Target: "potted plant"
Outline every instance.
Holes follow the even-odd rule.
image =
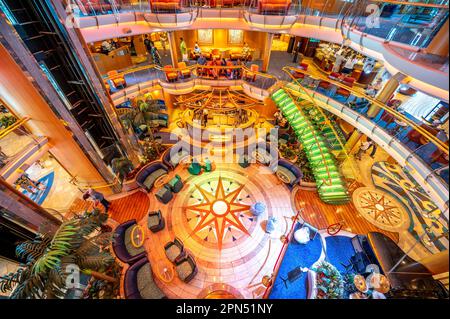
[[[0,128],[5,129],[6,129],[12,125],[13,125],[17,122],[17,118],[12,115],[6,115],[0,118]]]
[[[316,186],[314,175],[310,166],[310,164],[305,152],[303,149],[300,149],[298,153],[298,157],[296,163],[301,169],[303,174],[302,183],[302,184],[313,187],[315,188]]]
[[[122,181],[127,177],[129,173],[133,171],[133,165],[131,161],[125,157],[120,157],[122,158],[114,158],[111,162],[112,169],[115,174],[119,177],[120,181]]]
[[[0,277],[0,292],[11,292],[10,299],[46,299],[65,298],[70,287],[66,286],[69,281],[67,276],[71,273],[68,267],[76,266],[83,273],[89,275],[95,279],[108,282],[118,286],[119,276],[112,276],[108,270],[116,261],[108,249],[113,239],[113,234],[109,232],[105,233],[101,232],[101,228],[108,218],[107,214],[96,209],[91,212],[86,212],[62,223],[56,231],[52,232],[41,229],[34,239],[23,242],[16,247],[16,253],[18,257],[24,260],[24,264],[15,272]]]
[[[281,156],[286,159],[292,162],[292,163],[296,163],[298,158],[298,151],[295,149],[286,144],[281,144],[279,148]]]

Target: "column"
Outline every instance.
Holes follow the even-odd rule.
[[[358,130],[356,128],[351,134],[345,145],[345,151],[348,153],[346,154],[350,154],[352,150],[360,140],[363,134]],[[345,152],[342,152],[338,155],[338,158],[344,157],[345,156]]]
[[[169,44],[171,59],[172,59],[172,63],[174,67],[178,67],[178,53],[177,42],[176,40],[174,31],[169,31],[168,33],[167,31]]]
[[[380,91],[376,97],[375,99],[384,104],[388,102],[390,98],[395,92],[397,90],[399,86],[401,81],[406,77],[405,75],[399,72],[390,78],[388,81]],[[372,105],[371,105],[366,115],[370,118],[374,118],[379,113],[380,109],[381,108],[374,104]]]
[[[267,33],[266,42],[265,42],[263,58],[262,70],[260,71],[265,72],[269,71],[268,70],[271,55],[272,41],[273,43],[274,34],[272,33]]]
[[[424,50],[426,53],[433,54],[445,57],[449,55],[449,21],[447,17],[447,21],[446,21],[425,50]]]

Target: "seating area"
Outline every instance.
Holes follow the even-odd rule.
[[[134,226],[138,225],[137,224],[136,220],[131,220],[127,222],[120,225],[115,229],[114,234],[114,239],[112,247],[115,255],[118,259],[124,263],[131,264],[136,262],[146,256],[145,248],[141,247],[137,248],[133,246],[131,238],[131,232]]]
[[[261,0],[259,1],[258,2],[259,8],[259,12],[260,14],[269,15],[287,15],[288,11],[291,6],[292,2],[291,0]]]
[[[280,180],[284,183],[291,189],[297,185],[299,185],[300,182],[303,176],[303,174],[300,168],[296,165],[285,159],[281,158],[278,160],[278,164],[275,173]]]
[[[154,279],[150,264],[147,258],[145,257],[140,259],[129,268],[127,270],[124,277],[123,284],[124,290],[124,294],[126,299],[165,299],[166,297],[156,283]]]
[[[181,0],[149,0],[152,12],[159,13],[176,13],[180,11],[182,2]]]
[[[157,180],[163,176],[168,174],[169,168],[160,161],[156,161],[150,163],[145,166],[137,173],[136,177],[136,181],[139,186],[148,192],[152,190],[154,185]]]
[[[185,281],[183,282],[188,283],[197,275],[198,269],[196,263],[193,257],[186,251],[182,242],[176,237],[174,240],[166,244],[164,248],[165,254],[167,258],[170,262],[174,264],[176,272],[180,280]]]

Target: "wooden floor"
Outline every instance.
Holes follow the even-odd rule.
[[[149,209],[150,204],[148,195],[143,192],[139,191],[132,194],[122,198],[115,200],[113,200],[109,210],[110,217],[116,221],[122,223],[134,219],[138,221],[142,219],[147,213]]]
[[[369,222],[360,215],[352,202],[344,205],[331,205],[323,203],[316,192],[311,191],[299,190],[295,196],[296,209],[304,208],[302,216],[308,223],[319,229],[325,229],[330,225],[338,223],[343,225],[342,229],[357,234],[361,234],[365,235],[369,232],[375,231],[380,232],[391,238],[397,243],[399,238],[399,234],[382,230]]]
[[[110,218],[114,220],[119,223],[123,223],[132,219],[141,220],[147,214],[150,205],[149,198],[144,192],[139,191],[130,195],[117,199],[111,201],[111,205],[109,211]],[[71,213],[79,213],[93,208],[92,202],[88,201],[88,202],[78,199],[77,199],[72,206],[70,210]],[[100,205],[97,207],[103,210],[103,207]],[[65,216],[69,218],[71,216]]]

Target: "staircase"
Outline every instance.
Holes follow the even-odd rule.
[[[338,152],[343,150],[342,145],[344,145],[346,140],[344,134],[336,124],[334,127],[334,131],[329,125],[325,123],[326,120],[324,115],[316,109],[316,107],[311,103],[305,100],[301,103],[305,102],[304,107],[302,103],[303,110],[305,110],[307,115],[316,128],[322,135],[326,140],[330,149]],[[334,133],[336,132],[338,136]]]
[[[283,89],[279,89],[272,95],[272,99],[284,115],[295,132],[296,136],[303,146],[313,171],[316,180],[319,196],[325,203],[334,204],[342,204],[346,203],[350,200],[345,183],[341,177],[339,170],[336,164],[335,159],[328,148],[323,137],[314,126],[310,120],[295,103],[289,94]]]

